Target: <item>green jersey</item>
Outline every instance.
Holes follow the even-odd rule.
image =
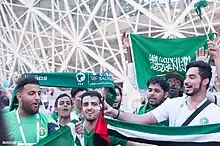
[[[18,143],[23,146],[24,144],[24,138],[22,138],[22,134],[23,134],[26,140],[27,144],[32,145],[36,143],[37,143],[37,137],[40,139],[44,138],[48,135],[48,131],[50,128],[49,123],[55,123],[55,121],[50,117],[40,113],[38,113],[32,116],[27,117],[23,117],[19,116],[21,125],[18,124],[19,122],[16,115],[17,111],[15,110],[14,110],[10,112],[5,114],[4,115],[6,126],[10,140],[14,142],[12,143],[15,145],[19,144]],[[37,121],[37,116],[39,117],[38,119]],[[20,129],[22,128],[23,130]]]
[[[93,146],[93,138],[94,132],[93,130],[89,132],[87,132],[84,128],[84,146]],[[110,140],[109,146],[115,146],[119,145],[122,146],[126,146],[127,142],[128,142],[127,140],[123,140],[115,137],[109,136],[109,140]]]

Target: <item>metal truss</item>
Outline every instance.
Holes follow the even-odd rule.
[[[1,66],[0,70],[1,82],[8,78],[10,85],[14,84],[19,75],[25,72],[76,72],[80,71],[99,72],[107,70],[113,74],[116,81],[124,81],[126,74],[126,51],[122,44],[120,37],[123,31],[130,32],[153,37],[174,38],[193,36],[215,31],[215,29],[220,23],[220,0],[209,0],[209,7],[203,10],[203,22],[196,15],[193,6],[196,1],[186,0],[0,0],[0,62]]]

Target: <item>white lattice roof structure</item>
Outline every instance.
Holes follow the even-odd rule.
[[[105,69],[113,73],[117,81],[123,81],[126,73],[126,52],[123,46],[120,38],[123,31],[130,32],[153,37],[161,37],[165,38],[172,37],[185,37],[195,35],[199,35],[205,32],[213,32],[217,26],[220,26],[220,0],[208,0],[209,6],[203,12],[203,23],[194,12],[194,4],[198,0],[0,0],[0,62],[1,66],[0,70],[1,82],[8,78],[10,85],[13,85],[17,77],[24,72],[75,72],[82,71],[101,72]]]

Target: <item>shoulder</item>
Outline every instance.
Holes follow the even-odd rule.
[[[10,121],[11,119],[16,118],[16,110],[14,110],[3,114],[3,116],[6,121]]]
[[[168,103],[173,104],[174,103],[178,103],[182,104],[186,99],[185,97],[178,97],[174,98],[171,98],[173,99],[169,98],[164,101],[164,103]]]
[[[41,113],[39,113],[40,119],[43,120],[48,123],[56,123],[56,122],[51,116]]]

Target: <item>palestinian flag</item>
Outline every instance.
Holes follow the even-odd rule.
[[[220,144],[220,124],[207,125],[203,126],[196,126],[174,127],[162,127],[150,125],[142,125],[131,123],[113,120],[111,119],[105,119],[108,123],[108,133],[110,136],[114,136],[119,138],[141,143],[152,144],[164,146],[173,146],[171,145],[180,146],[195,146],[199,145],[210,146],[219,146]]]
[[[207,39],[206,35],[194,37],[186,38],[169,39],[155,38],[146,37],[133,34],[130,34],[132,57],[133,58],[137,81],[139,88],[146,88],[146,81],[151,77],[158,75],[164,75],[173,72],[178,73],[185,76],[186,69],[186,65],[190,62],[196,59],[195,53],[199,48],[203,47],[208,48],[206,43]],[[210,34],[209,37],[213,39],[213,34]]]
[[[55,132],[53,133],[49,136],[39,141],[36,145],[37,146],[84,146],[84,139],[80,136],[78,136],[75,132],[75,125],[74,123],[70,123],[65,126],[62,127]]]
[[[98,118],[96,122],[95,129],[94,127],[93,143],[94,146],[108,146],[109,144],[109,139],[108,135],[107,124],[105,120],[104,121],[103,113],[100,113]]]

